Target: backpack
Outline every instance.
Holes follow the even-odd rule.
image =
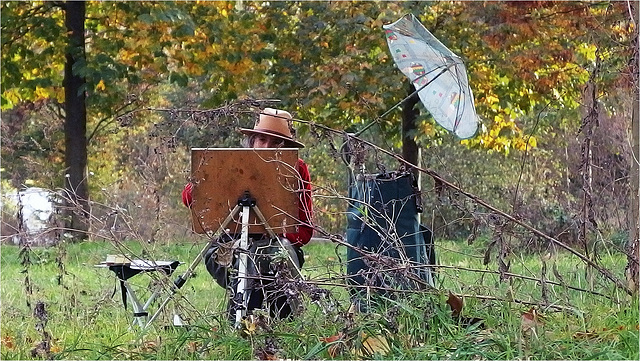
[[[419,289],[434,285],[432,271],[427,265],[435,265],[435,254],[431,229],[419,224],[418,215],[422,210],[420,195],[415,177],[409,172],[392,172],[381,174],[361,174],[348,186],[349,202],[347,210],[347,227],[346,236],[347,242],[351,247],[347,247],[347,269],[348,283],[353,286],[372,286],[411,289]],[[378,262],[362,255],[359,249],[366,253],[390,257],[391,263]],[[409,269],[397,270],[400,265],[412,265]]]

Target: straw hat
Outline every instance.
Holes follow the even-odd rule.
[[[244,135],[263,134],[285,140],[285,146],[303,148],[305,145],[293,139],[291,124],[292,115],[287,111],[270,108],[265,108],[260,114],[258,121],[255,124],[253,129],[243,128],[239,129]]]

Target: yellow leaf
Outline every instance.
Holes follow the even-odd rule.
[[[62,87],[56,87],[56,88],[54,91],[55,97],[58,103],[63,103],[65,99],[65,95],[64,88]]]
[[[2,94],[7,102],[2,108],[3,110],[12,108],[15,104],[19,103],[20,99],[21,99],[17,90],[13,89],[8,89],[10,90],[7,90]]]
[[[253,323],[251,318],[247,319],[244,319],[242,320],[243,330],[245,334],[251,335],[255,333],[257,328],[257,327],[254,321]]]
[[[390,348],[386,339],[381,335],[368,335],[361,331],[362,345],[362,349],[357,353],[360,357],[368,355],[374,355],[376,352],[383,356],[389,353]],[[366,355],[361,355],[363,350]]]
[[[185,66],[190,74],[192,74],[198,76],[203,74],[204,72],[204,70],[196,63],[189,62],[185,62]]]
[[[493,104],[498,102],[499,100],[499,98],[493,95],[488,95],[486,98],[486,102],[489,104]]]
[[[537,141],[536,137],[532,136],[528,139],[528,144],[530,148],[534,148],[537,147]]]
[[[36,85],[35,93],[36,99],[48,99],[50,95],[49,91],[47,89],[37,86]]]
[[[104,81],[101,79],[99,83],[96,86],[96,90],[100,91],[104,91],[106,89]]]
[[[422,129],[422,133],[428,136],[434,136],[436,130],[433,124],[427,123],[423,123],[421,127]]]

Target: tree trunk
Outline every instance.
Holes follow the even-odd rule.
[[[420,151],[415,140],[415,133],[417,129],[416,124],[416,120],[420,110],[415,108],[415,106],[419,101],[419,97],[416,93],[405,101],[402,105],[402,154],[404,159],[414,165],[421,167],[420,160]],[[417,182],[418,188],[421,188],[421,177],[422,173],[415,168],[410,170],[413,174]],[[413,84],[409,82],[408,95],[410,95],[416,90]],[[422,206],[421,197],[418,198],[419,218],[422,211]]]
[[[640,245],[640,188],[640,168],[638,162],[640,154],[640,132],[638,108],[640,107],[640,103],[638,100],[639,95],[636,88],[633,104],[632,123],[632,133],[633,155],[631,171],[631,180],[632,208],[629,213],[630,219],[630,234],[627,270],[627,279],[629,288],[637,292],[639,287],[639,275]]]
[[[630,220],[628,258],[628,262],[626,270],[626,274],[629,288],[637,293],[639,286],[639,272],[640,246],[640,168],[639,164],[640,154],[640,128],[639,111],[640,105],[639,76],[640,57],[639,53],[640,49],[637,33],[635,38],[632,42],[632,51],[634,55],[631,70],[633,75],[632,80],[633,93],[632,118],[632,129],[631,140],[632,148],[631,183],[632,207],[629,213]],[[632,10],[631,14],[637,14],[637,2],[631,2]],[[634,22],[637,24],[638,20],[637,17]]]
[[[69,218],[67,226],[73,230],[74,237],[81,239],[87,238],[89,222],[88,182],[86,177],[87,161],[86,114],[85,93],[84,89],[86,82],[84,78],[73,71],[74,65],[85,62],[85,29],[84,25],[86,6],[84,1],[66,1],[65,6],[66,12],[65,23],[68,34],[68,44],[64,74],[65,102],[65,162],[66,170],[65,187],[68,199]]]
[[[414,139],[416,128],[416,119],[419,113],[419,109],[415,109],[415,105],[419,102],[419,98],[417,94],[414,94],[402,104],[402,155],[405,160],[415,165],[418,165],[419,151],[417,144]],[[408,95],[411,95],[416,90],[413,84],[410,83],[408,89]],[[420,173],[415,168],[411,170],[417,178]]]

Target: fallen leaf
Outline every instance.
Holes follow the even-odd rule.
[[[334,343],[329,346],[327,350],[331,358],[335,358],[344,351],[344,344],[341,342],[336,342],[342,340],[344,335],[343,332],[338,332],[337,334],[327,337],[323,337],[319,338],[320,341],[326,343]]]
[[[148,352],[155,351],[157,348],[157,343],[154,341],[146,341],[142,343],[141,348],[143,350]]]
[[[362,350],[366,352],[366,355],[374,355],[376,352],[383,356],[389,353],[390,348],[386,339],[381,335],[368,335],[363,332],[360,335],[362,339]]]
[[[598,337],[597,333],[593,332],[588,332],[590,331],[584,332],[579,332],[581,331],[573,333],[573,338],[576,339],[594,339]]]
[[[256,353],[256,358],[259,360],[278,360],[278,357],[273,353],[266,350],[258,350]]]
[[[542,315],[538,313],[536,309],[532,307],[529,311],[523,313],[521,317],[521,328],[523,332],[531,331],[535,334],[536,327],[543,325],[543,319]]]
[[[192,353],[193,353],[197,352],[200,346],[199,342],[195,341],[192,341],[186,344],[187,352]]]
[[[344,351],[344,344],[340,342],[330,345],[327,350],[329,355],[331,358],[335,358],[339,355]]]
[[[243,331],[243,332],[249,335],[251,335],[255,333],[257,328],[256,323],[251,321],[253,318],[242,319]]]
[[[602,328],[602,330],[582,331],[575,332],[573,335],[573,339],[593,339],[610,340],[614,340],[618,339],[619,335],[619,331],[624,331],[628,328],[623,325],[618,326],[610,329],[608,328]]]
[[[342,332],[338,332],[337,334],[327,337],[318,338],[321,342],[330,343],[337,341],[343,338],[343,334]]]
[[[14,349],[15,346],[13,337],[9,336],[3,336],[1,339],[0,343],[5,347],[8,349]]]
[[[457,317],[461,314],[463,306],[463,299],[455,295],[450,291],[449,292],[449,296],[447,302],[448,303],[451,309],[452,313],[452,317],[456,318]]]

